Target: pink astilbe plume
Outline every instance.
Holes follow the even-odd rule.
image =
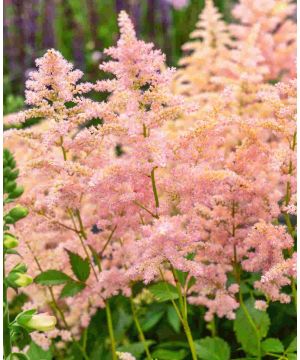
[[[196,29],[190,35],[191,41],[184,44],[182,48],[187,54],[180,59],[179,64],[183,69],[178,70],[174,79],[174,91],[177,93],[191,96],[198,95],[202,92],[214,91],[218,88],[216,84],[211,82],[212,76],[220,75],[223,71],[222,66],[224,61],[229,59],[230,50],[234,45],[231,35],[229,31],[229,26],[222,20],[222,16],[214,5],[212,0],[205,1],[205,6],[199,16],[199,20],[196,24]]]
[[[106,157],[100,155],[104,149],[100,146],[104,135],[92,127],[80,131],[80,127],[100,113],[102,109],[101,105],[81,96],[90,88],[89,84],[77,84],[83,74],[75,69],[55,50],[50,50],[37,62],[38,70],[31,73],[30,78],[26,84],[26,101],[32,107],[16,116],[23,120],[38,117],[42,119],[41,123],[29,129],[7,131],[7,145],[17,143],[20,150],[16,155],[19,160],[22,180],[27,190],[21,202],[29,208],[31,214],[16,230],[26,240],[22,247],[22,254],[28,261],[30,273],[36,277],[42,270],[57,269],[72,274],[66,249],[85,257],[86,253],[79,242],[86,240],[90,230],[81,230],[81,241],[78,237],[80,226],[80,211],[84,215],[86,211],[90,215],[83,226],[92,226],[96,221],[93,202],[87,191],[87,185],[94,173],[94,167],[100,157],[104,162]],[[84,296],[66,300],[69,304],[66,319],[75,335],[80,333],[81,324],[78,320],[82,317],[91,316],[99,306],[104,306],[103,298],[99,294],[99,287],[94,276],[88,279],[89,285],[83,292]],[[34,306],[42,310],[49,310],[48,305],[52,300],[49,291],[42,287],[32,285],[26,289]],[[103,246],[111,230],[104,229],[102,237],[103,242],[99,247]],[[55,297],[59,297],[60,287],[56,287],[53,291]],[[94,156],[88,156],[92,150]],[[86,320],[83,325],[88,326]],[[26,147],[26,155],[23,154]]]
[[[95,90],[102,91],[106,90],[111,92],[107,106],[108,113],[113,114],[111,118],[104,118],[105,124],[112,122],[123,130],[118,133],[111,131],[111,144],[121,144],[124,152],[121,157],[111,158],[109,166],[96,172],[89,185],[94,192],[99,195],[99,208],[103,214],[107,211],[106,218],[111,216],[118,225],[118,232],[127,227],[129,221],[131,226],[140,226],[141,218],[150,219],[149,211],[156,214],[156,206],[152,186],[151,174],[166,166],[168,153],[166,134],[160,129],[165,122],[174,120],[182,114],[184,108],[183,100],[170,92],[170,83],[173,70],[165,68],[164,62],[165,58],[159,50],[153,50],[153,44],[146,44],[136,38],[131,21],[125,12],[120,12],[119,19],[121,35],[116,48],[110,48],[105,52],[114,59],[100,65],[101,70],[110,71],[115,75],[115,79],[96,82]],[[142,208],[146,206],[147,212]]]
[[[291,0],[240,0],[233,10],[233,15],[242,23],[239,25],[231,25],[232,32],[240,39],[245,39],[251,27],[255,24],[259,25],[261,29],[259,34],[258,45],[265,59],[265,63],[269,67],[270,71],[265,78],[268,79],[278,79],[282,76],[286,76],[290,78],[295,76],[296,64],[296,23],[290,18],[295,14],[296,8],[296,4]]]
[[[235,294],[228,285],[228,274],[235,274],[237,266],[241,265],[244,272],[260,272],[263,278],[254,285],[263,292],[271,300],[290,301],[289,295],[281,295],[281,288],[292,281],[292,259],[284,259],[284,252],[293,253],[292,225],[278,228],[272,224],[273,220],[287,215],[285,207],[295,199],[295,88],[295,82],[291,81],[273,86],[269,85],[265,87],[257,86],[254,78],[234,80],[234,76],[228,76],[233,85],[240,85],[241,80],[250,86],[253,104],[249,100],[249,108],[245,108],[245,104],[232,103],[227,99],[218,100],[215,108],[211,99],[212,110],[207,113],[199,111],[194,117],[194,126],[183,135],[174,138],[174,155],[176,160],[172,172],[172,180],[167,190],[174,201],[176,211],[188,217],[187,234],[199,240],[194,246],[195,260],[202,264],[202,272],[195,276],[196,282],[189,290],[191,303],[208,307],[206,319],[211,320],[214,313],[221,317],[234,318],[234,311],[239,305]],[[253,238],[254,230],[260,223],[265,224],[266,232],[263,237]],[[274,268],[283,270],[269,283],[265,275]],[[235,109],[234,113],[227,113],[229,106]],[[284,200],[285,208],[279,205]],[[240,91],[245,91],[245,87],[240,87]],[[263,84],[260,77],[258,84]]]

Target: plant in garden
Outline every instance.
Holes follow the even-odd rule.
[[[268,80],[272,65],[260,46],[260,25],[251,26],[246,38],[234,39],[209,0],[194,35],[201,38],[188,46],[193,52],[177,77],[175,69],[166,68],[164,54],[137,38],[132,24],[126,12],[119,13],[120,38],[115,46],[104,51],[109,58],[100,65],[100,70],[110,74],[109,78],[91,83],[80,82],[83,75],[53,49],[37,60],[37,70],[30,73],[26,86],[26,102],[30,108],[9,119],[12,123],[40,117],[40,124],[26,129],[7,131],[6,143],[16,147],[16,154],[20,159],[21,177],[26,189],[20,201],[30,212],[15,228],[15,233],[25,241],[19,248],[34,278],[34,283],[22,290],[29,298],[23,309],[34,306],[40,311],[53,312],[57,319],[57,329],[42,337],[33,334],[33,340],[45,349],[54,344],[57,352],[72,358],[72,346],[81,358],[126,359],[140,358],[168,360],[190,358],[227,360],[241,354],[240,343],[246,357],[260,359],[264,357],[293,358],[294,346],[291,337],[282,342],[273,335],[270,316],[273,306],[282,306],[293,318],[296,310],[286,304],[296,301],[295,205],[296,137],[296,82],[291,77],[273,86]],[[154,344],[158,335],[149,331],[167,318],[168,325],[179,338],[171,344]],[[23,267],[12,261],[11,282],[25,284],[26,278]],[[119,327],[129,328],[133,323],[134,333],[140,342],[131,344]],[[225,340],[231,326],[236,335],[232,349]],[[178,91],[183,97],[172,93],[174,80],[189,87]],[[98,348],[89,348],[92,336],[100,340]],[[95,92],[100,94],[103,101],[91,100]],[[109,335],[109,340],[102,342],[103,328]],[[97,309],[105,309],[106,325],[101,314]],[[208,68],[208,76],[204,79],[203,75]],[[118,322],[114,311],[118,311]]]
[[[3,263],[4,267],[3,282],[3,334],[4,358],[9,360],[16,359],[28,359],[25,355],[19,352],[15,352],[13,346],[17,345],[21,350],[28,340],[29,334],[35,331],[49,331],[54,329],[56,324],[56,318],[47,314],[38,314],[36,309],[22,311],[16,316],[14,320],[10,319],[9,310],[9,305],[7,295],[9,288],[17,292],[19,288],[23,288],[31,284],[33,280],[27,273],[27,266],[21,262],[10,268],[6,274],[6,267],[7,259],[13,256],[21,256],[16,249],[19,245],[19,241],[10,228],[28,215],[28,209],[19,205],[12,207],[8,205],[16,201],[23,193],[24,189],[16,183],[19,174],[14,157],[6,148],[3,153],[3,182],[4,204],[5,208],[10,207],[5,213],[3,219],[4,232],[3,239]]]

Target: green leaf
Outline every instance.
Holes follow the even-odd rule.
[[[188,352],[188,351],[184,349],[178,350],[171,350],[163,349],[159,349],[152,352],[152,355],[153,359],[162,360],[171,360],[169,359],[176,360],[181,360],[185,358],[187,356]]]
[[[188,282],[188,286],[187,286],[189,290],[196,282],[196,281],[195,277],[191,276]]]
[[[170,341],[157,344],[155,348],[156,350],[161,348],[166,349],[180,349],[184,348],[189,349],[189,344],[187,342],[181,341],[177,341],[174,340]]]
[[[200,340],[196,340],[195,343],[196,347],[196,351],[199,358],[205,360],[229,360],[230,358],[230,348],[228,344],[222,339],[217,337],[211,338],[212,337],[207,337],[205,338]]]
[[[134,356],[138,358],[139,357],[146,351],[142,342],[135,342],[137,343],[132,343],[128,345],[121,346],[117,348],[117,351],[122,352],[128,352],[132,354]],[[153,340],[147,340],[146,342],[148,346],[149,346],[155,343]]]
[[[48,270],[44,272],[43,272],[36,277],[35,276],[34,282],[39,284],[42,285],[48,286],[59,285],[64,284],[72,280],[69,276],[62,272],[57,270]]]
[[[183,288],[185,285],[188,274],[188,272],[184,272],[180,270],[175,270],[175,271],[180,283],[182,286]]]
[[[5,252],[6,254],[19,255],[17,256],[22,257],[16,250],[12,249],[6,249]]]
[[[179,333],[180,331],[180,327],[181,325],[180,320],[173,306],[169,306],[167,310],[167,316],[168,322],[176,333]]]
[[[164,314],[164,310],[160,311],[148,311],[142,321],[142,326],[141,326],[143,331],[147,331],[154,327],[161,319],[162,318]]]
[[[52,354],[50,349],[46,351],[32,341],[31,343],[28,351],[27,354],[30,360],[52,360],[53,358]]]
[[[284,352],[284,348],[283,345],[279,339],[275,338],[268,338],[261,343],[262,350],[266,353],[272,352],[275,353],[282,353]]]
[[[265,312],[260,311],[254,308],[254,300],[250,300],[245,303],[246,304],[238,309],[234,323],[234,329],[238,341],[242,346],[245,352],[254,355],[258,355],[258,343],[267,335],[270,324],[270,320],[268,314]],[[248,316],[252,319],[250,321]]]
[[[297,337],[295,337],[289,345],[286,350],[287,353],[293,353],[297,351]]]
[[[168,283],[164,282],[160,282],[150,286],[149,289],[150,291],[159,302],[161,302],[178,299],[178,295],[176,287]]]
[[[297,354],[292,353],[288,353],[287,356],[288,360],[297,360]]]
[[[28,356],[25,354],[21,353],[17,353],[13,352],[15,353],[11,353],[7,359],[8,360],[29,360]]]
[[[84,259],[79,255],[72,252],[68,250],[66,250],[68,254],[73,273],[77,278],[79,280],[83,282],[85,282],[88,278],[90,274],[90,266],[89,261],[88,259]]]
[[[73,297],[84,289],[86,285],[85,284],[73,281],[70,281],[64,286],[61,292],[60,297],[61,298],[69,297]]]

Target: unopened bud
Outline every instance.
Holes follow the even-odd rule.
[[[4,233],[4,238],[3,243],[5,248],[7,249],[11,249],[17,247],[19,244],[19,242],[17,238],[10,234],[6,233],[5,235]]]
[[[24,190],[23,186],[17,186],[11,193],[10,191],[9,198],[14,199],[19,197],[23,194]]]
[[[17,272],[15,271],[11,271],[13,272],[10,272],[7,278],[8,283],[13,287],[25,287],[31,284],[33,281],[32,277],[26,274]]]
[[[47,314],[36,314],[38,315],[33,315],[26,324],[26,327],[33,330],[42,331],[50,331],[54,329],[56,324],[56,318]]]
[[[27,216],[28,214],[28,209],[22,206],[18,205],[15,208],[11,209],[7,215],[5,217],[6,222],[9,222],[7,221],[8,217],[10,219],[11,217],[14,221],[15,222]]]

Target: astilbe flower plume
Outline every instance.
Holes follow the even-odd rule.
[[[270,71],[265,77],[267,79],[278,79],[283,76],[289,78],[294,77],[296,69],[296,25],[292,18],[296,11],[296,4],[291,0],[240,0],[233,10],[233,14],[242,24],[232,24],[231,29],[234,35],[240,39],[245,39],[251,27],[256,24],[260,26],[260,30],[258,42],[258,46],[264,56],[266,65],[269,67]]]
[[[30,216],[17,231],[28,240],[21,253],[27,257],[35,257],[37,261],[31,263],[30,271],[35,275],[50,268],[54,268],[71,274],[67,250],[78,253],[84,257],[87,245],[92,245],[102,258],[102,273],[94,268],[95,276],[91,275],[86,288],[75,297],[64,300],[67,306],[66,319],[72,328],[73,334],[78,334],[81,327],[86,327],[97,307],[104,306],[104,300],[121,292],[126,295],[130,294],[130,279],[127,272],[136,258],[136,240],[142,235],[142,224],[151,224],[158,207],[153,191],[153,171],[166,167],[167,156],[166,135],[159,130],[166,120],[175,120],[183,111],[182,99],[171,94],[170,86],[173,70],[164,67],[165,57],[150,44],[137,40],[132,24],[126,13],[122,12],[119,17],[121,36],[116,47],[105,52],[114,59],[101,65],[101,70],[112,72],[116,78],[112,80],[99,81],[94,85],[77,82],[82,74],[73,70],[57,51],[49,50],[37,63],[39,70],[31,75],[34,82],[28,81],[27,102],[34,107],[16,116],[15,121],[38,116],[44,119],[41,124],[28,130],[12,130],[7,133],[7,143],[16,143],[21,149],[30,146],[23,163],[22,174],[27,187],[23,202],[30,208]],[[48,309],[47,303],[51,301],[48,292],[33,284],[27,292],[35,306]],[[95,103],[81,95],[92,89],[112,92],[107,103]],[[96,127],[81,128],[89,119],[102,118],[104,125]],[[120,143],[122,147],[122,157],[115,156],[115,148]],[[59,296],[60,287],[56,287],[53,295]],[[86,243],[84,249],[80,245],[80,240]],[[129,255],[124,258],[124,251]]]
[[[174,79],[174,88],[176,93],[192,96],[196,95],[200,96],[202,92],[216,91],[219,87],[211,81],[214,76],[219,75],[225,70],[222,67],[224,61],[228,60],[231,49],[234,45],[231,33],[230,33],[228,24],[226,24],[218,10],[214,5],[212,0],[207,0],[205,4],[204,10],[200,13],[198,22],[196,24],[196,28],[190,35],[191,40],[183,45],[182,48],[186,53],[179,61],[179,65],[184,68],[178,70]]]
[[[295,110],[296,89],[294,79],[273,85],[265,82],[272,70],[260,46],[259,35],[263,24],[252,26],[245,39],[232,40],[231,34],[209,0],[194,35],[202,39],[187,46],[195,52],[183,61],[187,67],[180,70],[177,80],[189,83],[173,94],[176,71],[165,66],[165,56],[153,46],[137,39],[132,23],[125,11],[119,14],[120,37],[116,46],[104,51],[111,58],[100,65],[100,70],[111,74],[114,78],[88,83],[79,83],[82,73],[74,69],[56,50],[49,50],[37,63],[38,71],[32,73],[27,83],[26,102],[32,107],[11,118],[21,122],[33,117],[42,118],[42,123],[27,130],[9,130],[6,141],[8,146],[17,148],[16,152],[26,190],[22,200],[31,213],[16,229],[27,242],[20,251],[30,265],[29,272],[36,276],[43,270],[54,268],[72,274],[66,249],[91,258],[88,245],[97,252],[101,261],[101,270],[94,267],[84,290],[75,296],[62,300],[66,309],[66,319],[73,335],[78,336],[82,328],[87,327],[93,314],[111,297],[120,293],[130,297],[132,284],[140,280],[146,284],[164,279],[174,284],[174,269],[187,272],[190,285],[187,289],[189,303],[207,307],[205,318],[209,322],[215,315],[233,319],[239,304],[240,287],[244,274],[258,273],[259,278],[254,285],[261,295],[255,307],[265,309],[269,301],[290,302],[290,294],[283,294],[282,287],[288,285],[294,286],[295,270],[293,243],[294,229],[289,217],[295,212],[295,156],[296,143]],[[25,289],[35,307],[49,312],[51,297],[47,289],[34,284]],[[109,95],[104,102],[91,101],[85,94],[92,90]],[[68,341],[71,335],[61,323],[60,333],[48,334]],[[86,126],[91,119],[101,119],[101,125]],[[54,296],[59,297],[60,287],[54,287]],[[212,38],[210,30],[217,30]]]

